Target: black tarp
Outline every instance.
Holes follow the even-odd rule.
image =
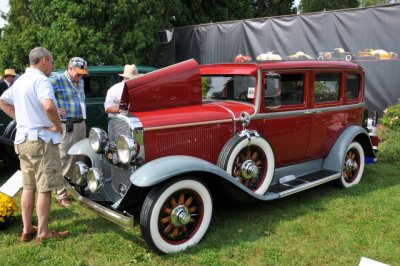
[[[259,54],[269,51],[276,51],[284,58],[301,50],[317,59],[319,52],[328,52],[336,48],[341,48],[352,53],[354,57],[354,62],[364,67],[366,74],[366,104],[368,109],[382,112],[386,107],[395,103],[400,96],[400,59],[384,60],[358,60],[359,51],[366,48],[379,49],[397,53],[400,57],[400,4],[387,5],[327,12],[314,13],[277,17],[252,19],[175,28],[173,32],[173,41],[170,45],[174,45],[174,62],[178,62],[193,58],[201,64],[227,62],[232,62],[234,57],[239,54],[251,55],[254,59]]]

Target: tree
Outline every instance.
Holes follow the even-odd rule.
[[[361,0],[359,1],[360,5],[361,6],[365,6],[380,5],[387,4],[392,2],[396,2],[398,1],[382,0]]]
[[[335,1],[329,0],[301,0],[300,2],[299,9],[302,13],[313,12],[317,12],[327,10],[336,10],[350,8],[354,8],[359,6],[359,1],[357,0],[339,0]]]
[[[103,0],[9,0],[10,12],[4,17],[8,23],[3,29],[0,41],[0,70],[9,67],[16,68],[19,72],[23,71],[28,64],[28,52],[36,46],[45,47],[53,53],[56,68],[65,68],[69,58],[75,56],[80,56],[86,59],[90,65],[133,63],[143,65],[154,65],[156,52],[158,43],[157,32],[164,29],[204,23],[260,17],[291,14],[297,11],[292,8],[294,0],[200,0],[117,0],[113,1]]]

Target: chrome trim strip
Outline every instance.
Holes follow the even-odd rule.
[[[85,207],[89,209],[98,215],[110,221],[123,227],[128,229],[132,229],[134,224],[134,220],[133,216],[126,216],[122,214],[107,208],[84,197],[79,194],[75,189],[68,181],[64,179],[64,183],[68,191],[70,192],[74,199],[81,203]]]
[[[164,126],[153,127],[145,128],[144,131],[151,131],[165,129],[178,128],[185,127],[189,127],[201,125],[216,124],[221,123],[232,122],[232,120],[230,119],[220,119],[222,120],[207,121],[201,122],[187,123],[183,124],[179,124]]]
[[[348,110],[363,107],[365,106],[365,103],[359,103],[357,104],[336,106],[330,107],[317,108],[309,109],[304,109],[291,111],[287,111],[270,113],[256,114],[258,115],[253,116],[253,119],[258,119],[275,118],[279,118],[291,116],[300,116],[317,114],[335,111],[346,110]]]
[[[218,105],[217,104],[213,102],[214,103],[210,103],[225,110],[229,113],[230,113],[232,117],[232,121],[236,121],[239,119],[237,118],[236,118],[233,112],[228,108],[224,106]],[[233,132],[236,132],[236,124],[237,123],[233,122]]]
[[[292,189],[278,193],[279,192],[274,192],[279,194],[281,198],[284,197],[297,193],[302,191],[331,181],[337,179],[341,177],[341,173],[337,173],[335,174],[334,174],[325,178],[317,180],[313,182],[308,182],[299,186],[297,186]],[[301,176],[297,179],[301,180]]]

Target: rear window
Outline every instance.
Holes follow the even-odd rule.
[[[346,92],[345,96],[347,100],[357,99],[359,97],[360,89],[360,75],[351,73],[347,75],[346,84]]]
[[[314,100],[316,103],[323,102],[338,101],[340,100],[341,82],[341,73],[318,73],[315,75],[314,86]]]

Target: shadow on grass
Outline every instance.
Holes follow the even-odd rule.
[[[365,169],[363,178],[359,185],[346,189],[341,188],[335,184],[335,181],[277,200],[265,202],[252,202],[245,204],[233,204],[229,202],[217,202],[213,214],[213,218],[210,227],[206,236],[200,244],[188,250],[191,254],[201,252],[202,248],[213,249],[217,250],[225,249],[230,246],[234,247],[242,244],[248,242],[258,241],[260,238],[273,236],[276,232],[278,226],[285,222],[295,220],[305,215],[317,215],[323,212],[327,211],[326,204],[340,198],[344,199],[349,198],[346,201],[350,202],[358,198],[368,197],[368,195],[380,190],[385,190],[400,183],[398,178],[399,174],[400,164],[393,166],[393,164],[377,164],[373,165],[368,165]]]
[[[217,252],[223,249],[240,246],[245,242],[252,242],[257,241],[261,238],[274,236],[280,224],[307,215],[317,215],[326,211],[326,204],[336,199],[348,197],[350,202],[356,198],[365,197],[376,191],[388,189],[393,186],[398,185],[399,165],[379,164],[367,166],[360,184],[350,189],[338,189],[332,182],[279,200],[266,202],[232,203],[221,202],[214,200],[215,207],[213,211],[213,217],[207,234],[201,243],[185,252],[189,254],[195,254],[202,253],[204,249],[211,250]],[[136,223],[132,230],[125,229],[94,214],[80,206],[78,202],[74,201],[71,208],[65,209],[53,203],[51,217],[51,230],[69,230],[71,234],[70,242],[87,242],[92,244],[97,243],[101,246],[106,243],[110,245],[108,237],[112,233],[123,239],[123,245],[128,241],[138,246],[139,249],[149,250],[140,233],[140,226]],[[7,234],[14,234],[17,242],[22,228],[21,216],[17,215],[17,221],[11,227],[3,232]],[[95,234],[96,238],[94,243],[90,240]],[[180,255],[171,255],[172,258]]]

